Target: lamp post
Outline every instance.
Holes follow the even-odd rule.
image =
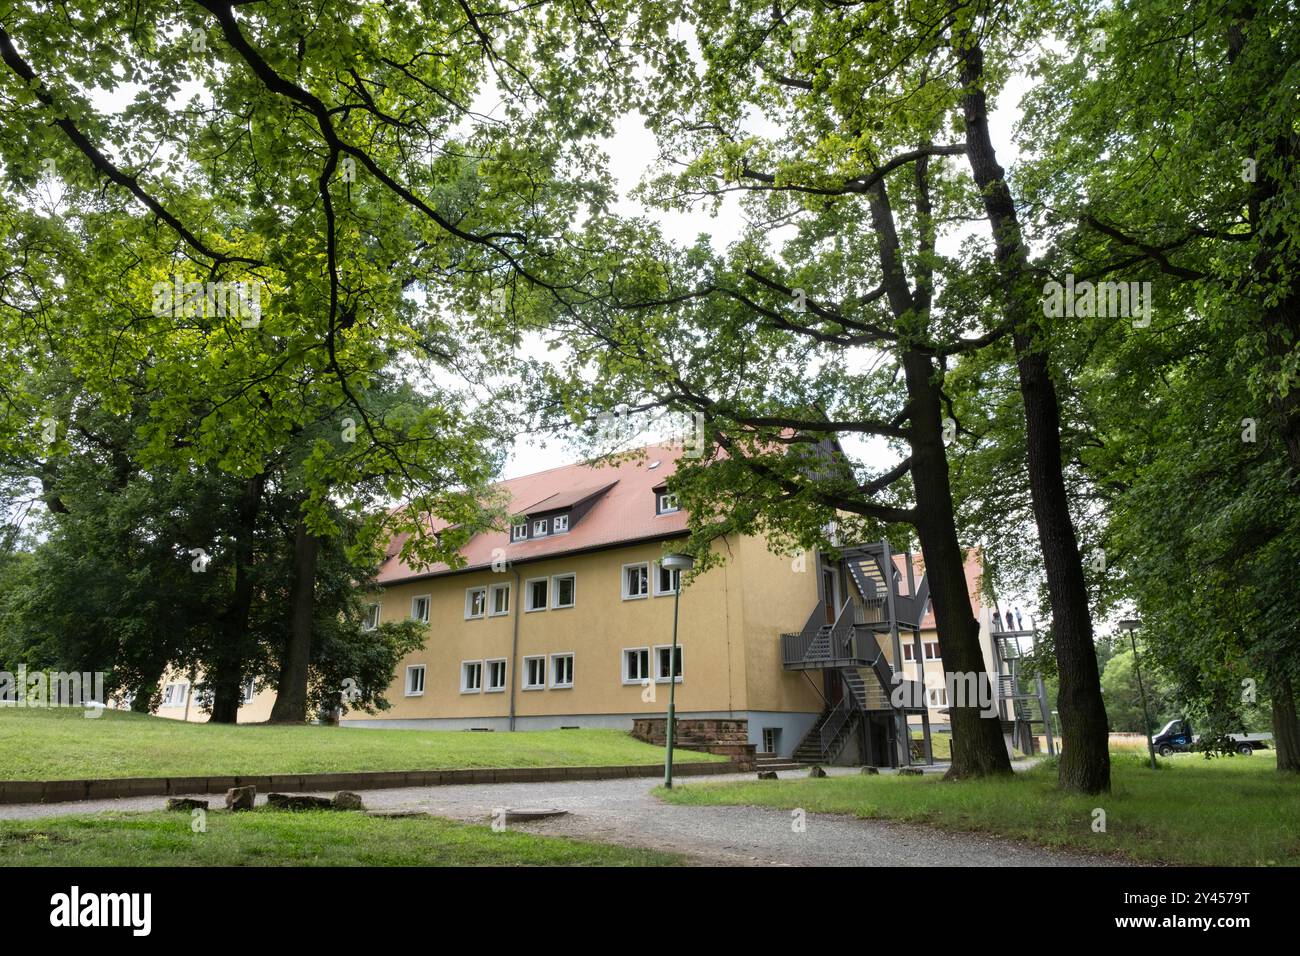
[[[666,725],[666,754],[664,786],[670,790],[673,785],[672,780],[675,719],[675,687],[677,680],[678,638],[678,615],[681,587],[681,573],[693,568],[695,562],[693,557],[687,554],[673,553],[664,556],[660,563],[662,568],[675,573],[673,631],[672,647],[669,662],[669,677],[670,693]]]
[[[1140,623],[1137,619],[1124,619],[1119,622],[1119,629],[1129,634],[1134,657],[1134,667],[1138,682],[1144,717],[1144,729],[1148,746],[1150,763],[1153,770],[1157,769],[1154,747],[1151,732],[1151,726],[1144,687],[1140,672],[1139,660],[1134,635]]]

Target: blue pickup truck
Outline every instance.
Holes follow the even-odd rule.
[[[1166,757],[1178,752],[1188,752],[1199,739],[1199,735],[1194,734],[1190,721],[1183,719],[1176,719],[1169,722],[1151,741],[1159,754]],[[1273,734],[1251,734],[1243,733],[1229,735],[1237,753],[1245,756],[1252,755],[1255,750],[1266,749],[1273,738]]]

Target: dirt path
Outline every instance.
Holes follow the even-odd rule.
[[[570,811],[566,816],[509,825],[522,831],[685,853],[700,864],[826,866],[1013,866],[1036,865],[1089,866],[1117,865],[1113,859],[1031,846],[991,835],[947,832],[920,825],[863,820],[839,815],[807,813],[800,831],[790,811],[752,807],[678,806],[661,802],[650,794],[658,780],[638,778],[597,781],[446,786],[366,791],[361,794],[368,808],[380,810],[416,810],[467,822],[487,823],[497,809],[558,807]],[[147,797],[76,803],[0,806],[0,818],[23,819],[107,811],[141,811],[162,808],[164,798]],[[753,779],[749,774],[692,778],[688,783]]]

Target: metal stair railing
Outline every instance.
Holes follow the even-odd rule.
[[[845,694],[837,704],[832,708],[831,712],[819,728],[819,741],[823,756],[828,761],[833,760],[839,753],[831,754],[831,749],[850,720],[856,710],[851,694]]]
[[[825,601],[819,601],[807,621],[803,629],[797,634],[781,634],[783,664],[803,662],[807,659],[810,648],[825,624]]]

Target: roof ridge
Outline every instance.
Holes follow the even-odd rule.
[[[541,476],[555,471],[582,466],[592,467],[592,463],[605,455],[598,455],[589,459],[575,461],[520,475],[507,479],[501,479],[493,483],[490,487],[495,487],[523,479]],[[620,455],[629,455],[655,448],[663,449],[669,446],[672,442],[657,442],[644,445],[638,448],[614,453]]]

